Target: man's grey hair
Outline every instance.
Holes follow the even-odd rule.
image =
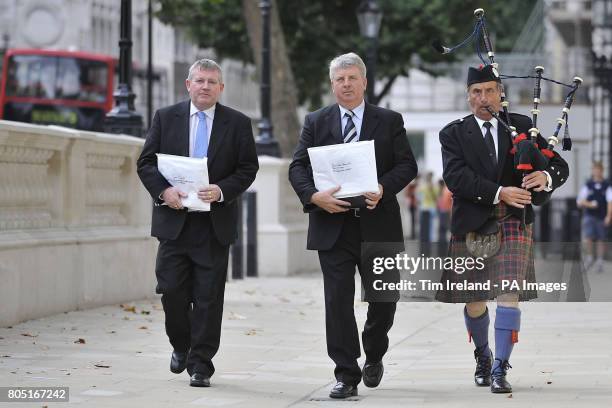
[[[330,62],[329,71],[329,77],[333,82],[334,75],[337,70],[349,68],[355,66],[359,69],[363,77],[366,78],[366,67],[363,61],[356,53],[351,52],[346,54],[340,55],[336,57]]]
[[[220,83],[223,83],[223,79],[221,67],[214,61],[210,59],[200,59],[193,63],[189,69],[187,80],[191,80],[195,71],[204,70],[210,71],[212,70],[217,71],[219,75],[219,79]]]

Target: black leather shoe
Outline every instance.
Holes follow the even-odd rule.
[[[181,352],[173,351],[171,358],[170,367],[170,371],[176,374],[182,373],[186,367],[187,358],[188,352]]]
[[[341,399],[347,398],[353,396],[358,396],[357,385],[349,385],[342,382],[338,382],[332,389],[329,395],[330,398]]]
[[[510,383],[506,379],[506,374],[508,369],[512,368],[507,360],[502,362],[500,366],[495,369],[491,374],[492,379],[491,386],[491,393],[512,393],[512,387]],[[499,362],[501,360],[495,359]]]
[[[476,369],[474,375],[474,381],[477,386],[487,386],[491,385],[491,371],[493,356],[491,352],[487,354],[483,353],[485,347],[476,348],[474,351],[474,355],[476,362]]]
[[[372,388],[377,387],[380,383],[383,376],[384,370],[383,365],[381,361],[374,363],[368,363],[367,360],[363,367],[362,374],[363,382],[366,387]]]
[[[204,375],[199,373],[195,373],[191,376],[190,381],[190,386],[195,387],[210,387],[210,377]]]

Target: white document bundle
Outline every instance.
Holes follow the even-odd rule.
[[[320,192],[338,186],[342,187],[333,197],[342,198],[361,195],[366,192],[378,192],[378,185],[374,141],[370,140],[359,142],[313,147],[307,149],[311,164],[315,186]]]
[[[187,197],[181,199],[182,205],[190,210],[203,211],[210,211],[210,203],[206,203],[199,199],[197,195],[198,190],[208,185],[209,183],[207,164],[207,158],[194,158],[181,156],[162,154],[157,154],[158,170],[171,185],[178,188],[182,192],[187,194]]]

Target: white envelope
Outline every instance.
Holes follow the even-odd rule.
[[[374,141],[369,140],[360,142],[313,147],[307,149],[311,164],[315,186],[320,192],[338,186],[342,187],[334,196],[340,198],[362,195],[366,192],[379,192],[376,165]]]
[[[171,185],[177,188],[182,192],[186,193],[187,197],[181,199],[182,205],[189,209],[199,211],[210,211],[210,203],[205,203],[197,197],[198,190],[208,185],[209,181],[207,165],[207,158],[194,158],[181,156],[162,154],[157,154],[158,170]]]

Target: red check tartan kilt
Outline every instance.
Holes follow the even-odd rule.
[[[494,299],[499,295],[505,293],[518,293],[521,301],[537,298],[537,290],[522,290],[523,281],[535,283],[535,275],[533,241],[533,224],[528,224],[524,229],[520,229],[521,221],[513,215],[500,221],[500,227],[502,231],[501,247],[497,255],[484,261],[485,267],[481,270],[473,269],[460,274],[450,269],[443,270],[441,279],[444,289],[437,292],[436,300],[447,303],[464,303]],[[491,289],[487,291],[446,290],[448,282],[486,282],[488,279],[491,283]],[[449,257],[471,257],[466,248],[465,241],[465,235],[461,236],[452,235],[449,247]],[[495,219],[503,219],[507,214],[507,207],[503,202],[495,206]],[[501,280],[517,281],[521,289],[517,290],[508,288],[502,289]],[[498,287],[493,286],[497,283]]]

